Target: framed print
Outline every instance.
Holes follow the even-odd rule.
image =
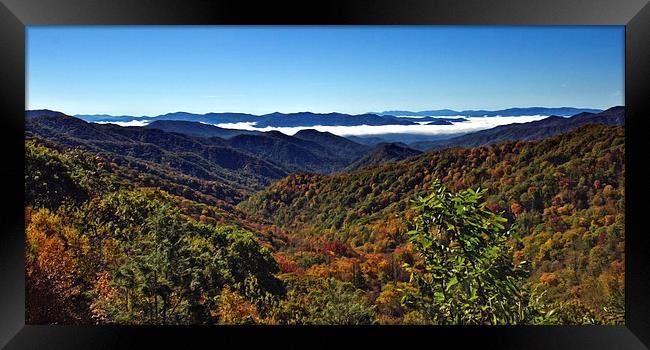
[[[467,347],[551,349],[644,349],[650,344],[645,219],[647,197],[644,126],[649,57],[647,43],[650,9],[646,1],[543,2],[369,2],[267,3],[188,1],[2,1],[3,91],[5,209],[2,220],[0,344],[10,349],[168,346],[178,347],[208,342],[220,346],[244,346],[257,341],[278,346],[370,346],[428,341]]]

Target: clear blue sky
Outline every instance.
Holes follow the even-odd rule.
[[[495,109],[532,106],[605,108],[624,104],[624,26],[550,27],[415,26],[355,27],[222,27],[218,26],[108,27],[81,26],[77,27],[29,27],[27,31],[27,109],[47,108],[73,114],[154,115],[175,111],[268,113],[301,111],[358,113],[396,109],[419,110],[447,108],[458,109]]]

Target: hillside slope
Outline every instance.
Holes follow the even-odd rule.
[[[421,154],[423,152],[409,148],[402,144],[398,143],[382,143],[379,144],[369,152],[346,168],[345,171],[353,171],[364,167],[380,165],[389,162],[397,161]]]
[[[509,142],[478,148],[466,149],[456,148],[430,152],[402,161],[331,176],[295,174],[281,180],[238,205],[251,215],[269,220],[291,232],[290,238],[298,252],[329,242],[337,242],[347,248],[336,248],[363,262],[374,254],[381,254],[397,266],[404,262],[406,222],[411,215],[409,201],[419,194],[425,194],[432,179],[438,179],[455,190],[480,187],[488,190],[487,205],[491,210],[502,211],[517,228],[522,240],[515,245],[514,261],[532,261],[531,284],[547,291],[546,296],[551,301],[568,301],[585,308],[584,312],[603,316],[603,306],[612,309],[620,308],[623,300],[625,155],[624,128],[620,126],[587,125],[555,137],[529,142]],[[308,271],[339,271],[332,262],[309,267]],[[299,253],[288,253],[289,258],[299,263],[303,259]]]
[[[92,124],[70,116],[60,116],[44,115],[37,117],[26,118],[26,137],[36,137],[68,146],[111,157],[117,164],[149,173],[154,172],[161,177],[172,177],[177,181],[188,184],[200,181],[209,183],[209,188],[218,189],[212,195],[234,202],[241,200],[244,193],[287,175],[286,171],[277,165],[249,154],[229,147],[224,140],[216,138],[197,138],[185,135],[138,127],[124,127],[108,124]]]
[[[112,124],[101,124],[89,123],[77,118],[50,111],[34,111],[26,116],[26,131],[28,137],[36,137],[71,147],[79,147],[87,151],[111,156],[117,164],[149,172],[150,168],[162,177],[173,176],[177,181],[186,182],[206,181],[222,189],[212,194],[232,202],[241,200],[244,193],[261,188],[293,172],[313,172],[325,174],[341,170],[364,154],[369,147],[329,133],[323,133],[313,130],[305,130],[292,137],[276,131],[260,132],[225,129],[194,122],[180,121],[157,121],[146,127],[124,127]]]
[[[313,142],[327,149],[329,153],[346,159],[349,161],[355,160],[363,155],[371,149],[371,147],[337,135],[327,132],[322,132],[312,129],[303,129],[292,136],[292,137]]]

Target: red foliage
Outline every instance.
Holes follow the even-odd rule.
[[[326,242],[322,245],[321,252],[328,255],[345,256],[349,253],[349,246],[345,243],[338,240],[333,240],[335,241],[330,241]]]

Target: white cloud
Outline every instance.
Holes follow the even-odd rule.
[[[517,123],[524,123],[543,119],[549,116],[536,115],[531,116],[510,116],[506,117],[502,116],[490,117],[463,117],[467,120],[463,122],[452,122],[452,125],[423,125],[427,122],[416,122],[416,125],[393,125],[371,126],[367,125],[349,126],[325,126],[321,125],[296,127],[269,127],[259,128],[255,127],[256,122],[222,123],[214,125],[224,128],[233,129],[264,131],[269,131],[276,130],[288,135],[293,135],[301,130],[308,129],[313,129],[324,132],[329,132],[341,136],[355,136],[385,134],[405,134],[438,135],[467,133],[491,128],[502,125]],[[100,124],[115,124],[121,126],[145,126],[151,122],[147,120],[135,120],[126,122],[96,122]],[[446,116],[441,118],[450,118],[458,116]],[[209,123],[200,122],[204,124]]]
[[[501,116],[493,117],[466,117],[467,121],[461,122],[452,122],[452,125],[393,125],[371,126],[366,125],[352,126],[327,126],[319,125],[307,127],[275,127],[255,128],[255,122],[225,123],[215,125],[223,128],[264,131],[276,130],[289,135],[293,135],[299,131],[305,129],[313,129],[324,132],[328,132],[342,136],[362,135],[393,134],[406,133],[410,134],[437,135],[465,133],[477,131],[492,128],[501,125],[529,122],[543,119],[549,116],[536,115],[532,116],[525,116],[505,117]]]
[[[150,123],[152,121],[147,121],[141,120],[143,121],[135,120],[131,120],[133,121],[123,122],[118,122],[120,121],[112,122],[103,122],[105,121],[100,122],[96,122],[96,123],[101,124],[115,124],[121,126],[144,126]]]
[[[395,117],[404,118],[426,118],[431,117],[444,119],[449,118],[467,118],[467,116],[465,115],[445,116],[429,116],[411,115],[400,115]]]

